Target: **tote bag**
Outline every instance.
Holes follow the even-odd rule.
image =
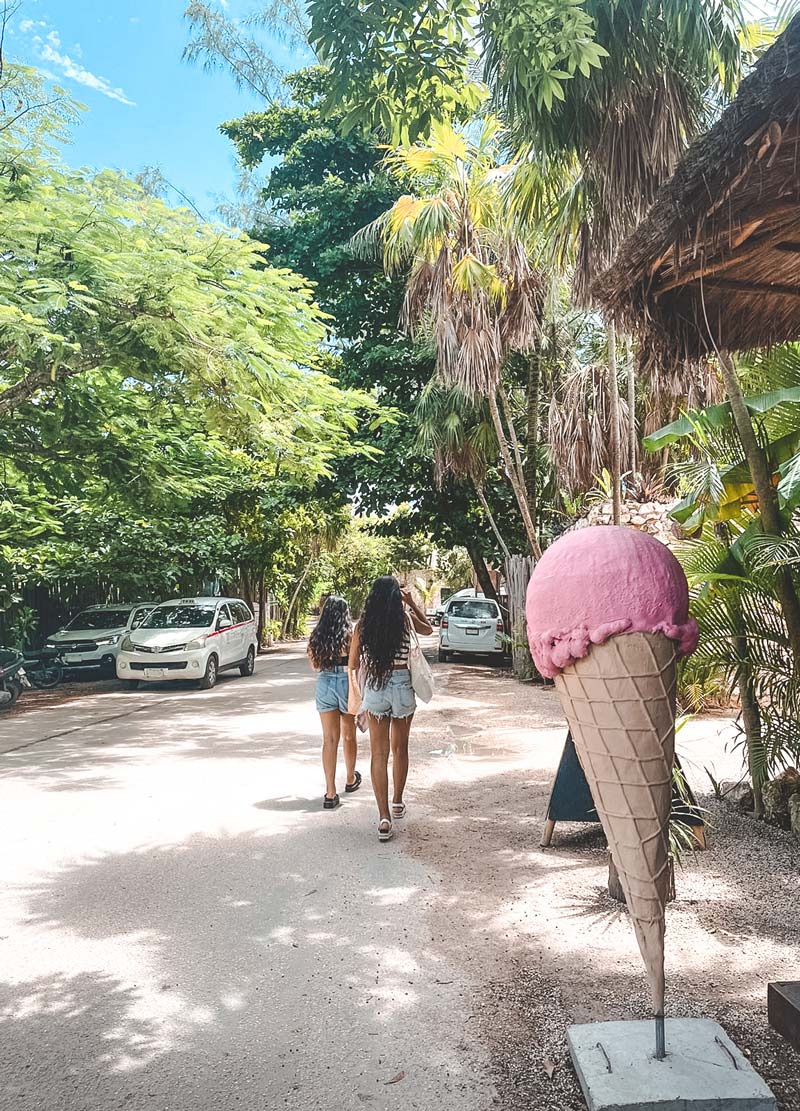
[[[409,619],[411,638],[409,649],[408,664],[412,686],[417,697],[425,703],[431,702],[434,692],[434,682],[432,670],[422,650],[413,622]]]

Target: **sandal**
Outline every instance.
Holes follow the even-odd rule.
[[[385,818],[380,820],[378,828],[378,839],[383,842],[388,841],[393,837],[393,829],[391,819]]]
[[[323,802],[323,809],[330,810],[337,808],[340,804],[340,798],[337,792],[332,798],[325,795]]]
[[[345,787],[346,793],[352,793],[358,790],[362,782],[361,772],[355,771],[355,778],[352,784],[346,783]]]
[[[405,817],[407,808],[404,802],[397,803],[393,802],[391,805],[393,819],[401,819]]]

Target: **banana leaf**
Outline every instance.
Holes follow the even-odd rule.
[[[699,410],[691,410],[676,420],[644,438],[643,445],[648,452],[657,452],[692,434],[698,425],[709,430],[729,428],[732,423],[732,414],[729,401]],[[800,405],[800,386],[790,386],[777,389],[745,398],[745,404],[751,413],[761,415],[768,413],[782,405]],[[800,408],[797,412],[797,429],[800,430]]]

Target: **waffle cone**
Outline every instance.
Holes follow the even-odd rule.
[[[669,888],[668,831],[672,792],[671,781],[674,752],[676,645],[662,634],[636,633],[614,637],[591,648],[588,655],[565,668],[554,681],[618,872],[649,979],[655,1014],[664,1014],[664,955],[665,909]]]

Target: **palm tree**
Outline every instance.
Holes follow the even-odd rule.
[[[741,68],[740,32],[744,27],[738,0],[694,0],[690,3],[665,4],[651,0],[587,0],[583,6],[594,23],[595,40],[603,52],[601,65],[579,70],[559,85],[553,100],[532,96],[526,84],[515,79],[518,69],[508,64],[513,52],[499,22],[485,52],[485,73],[503,113],[522,144],[527,144],[512,185],[514,208],[523,219],[533,219],[546,227],[557,255],[571,260],[577,301],[588,304],[593,280],[611,261],[618,245],[650,208],[659,187],[670,175],[690,139],[706,127],[719,97],[732,94]],[[608,392],[611,411],[619,411],[615,328],[612,321],[608,329]],[[621,448],[619,428],[612,427],[610,448],[616,518],[620,500]]]
[[[487,474],[490,468],[490,459],[496,456],[497,442],[491,423],[487,421],[483,403],[473,404],[458,387],[447,390],[439,387],[433,380],[423,390],[415,410],[418,432],[417,440],[420,447],[433,457],[435,481],[441,489],[447,474],[470,485],[475,493],[488,523],[506,560],[510,559],[511,553],[494,517],[485,492]]]
[[[394,206],[355,237],[355,248],[371,254],[379,249],[388,272],[408,272],[401,324],[411,335],[425,334],[435,347],[437,382],[446,389],[458,388],[468,400],[486,399],[506,472],[519,507],[531,551],[538,557],[540,548],[527,497],[523,459],[501,373],[511,352],[530,352],[538,333],[541,304],[541,277],[531,263],[526,243],[507,220],[501,183],[509,168],[499,165],[500,143],[498,123],[490,118],[475,139],[446,125],[435,126],[430,140],[393,151],[386,159],[388,166],[417,190],[401,197]]]

